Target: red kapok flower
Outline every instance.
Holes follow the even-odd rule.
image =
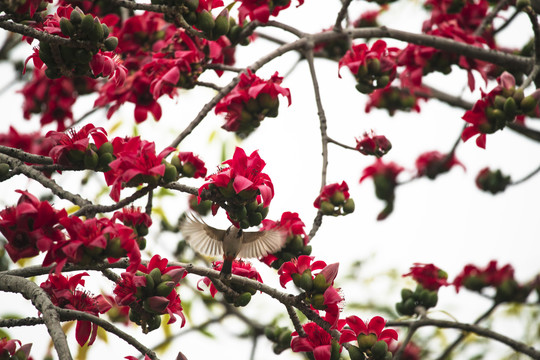
[[[398,333],[393,329],[384,329],[386,322],[382,317],[378,316],[373,317],[367,324],[357,316],[350,316],[346,318],[346,322],[350,329],[343,329],[340,339],[340,343],[355,341],[358,341],[358,344],[361,350],[365,350],[362,348],[370,348],[378,341],[385,341],[389,346],[391,342],[398,339]]]
[[[69,277],[65,277],[61,274],[50,274],[47,280],[40,285],[40,286],[50,297],[53,304],[61,308],[77,310],[86,312],[96,316],[109,310],[111,306],[102,295],[94,296],[83,290],[76,289],[80,286],[84,286],[85,281],[81,278],[89,274],[85,272]],[[89,321],[82,320],[78,320],[76,327],[76,340],[81,347],[88,342],[88,346],[92,345],[96,338],[98,326]]]
[[[361,153],[365,155],[373,155],[377,157],[381,157],[387,153],[391,150],[392,146],[389,140],[383,135],[376,135],[372,130],[370,134],[366,132],[364,133],[362,138],[357,138],[356,141],[357,142],[356,149]]]
[[[300,337],[296,331],[292,333],[291,348],[293,352],[312,352],[315,360],[330,360],[333,354],[337,358],[339,353],[341,352],[341,347],[338,342],[332,339],[332,336],[326,331],[313,322],[308,322],[302,326],[307,337]],[[337,330],[341,330],[346,323],[343,321],[338,321]]]
[[[248,157],[242,148],[237,147],[232,159],[223,162],[227,167],[222,168],[215,174],[210,175],[205,179],[210,181],[199,188],[199,201],[203,191],[209,190],[217,195],[225,198],[230,204],[241,205],[243,206],[256,200],[260,204],[266,209],[271,201],[274,195],[273,185],[269,176],[261,171],[266,164],[260,157],[256,150]],[[217,212],[217,207],[213,207],[213,213]],[[265,213],[262,219],[267,215]]]
[[[171,163],[177,167],[179,173],[186,177],[191,177],[196,178],[205,177],[207,173],[207,168],[206,170],[205,164],[199,157],[191,152],[181,152],[171,160]]]
[[[241,5],[238,10],[239,12],[239,22],[243,23],[245,18],[249,17],[251,21],[257,20],[263,23],[267,23],[269,19],[270,15],[277,16],[281,10],[283,10],[289,7],[291,3],[291,0],[280,0],[276,1],[264,0],[240,0]],[[303,4],[304,0],[298,0],[299,4],[297,5],[299,6]]]
[[[408,274],[403,274],[403,277],[408,276],[412,276],[413,279],[425,289],[432,291],[436,291],[442,286],[446,286],[450,285],[447,280],[448,276],[444,271],[432,264],[424,264],[416,263],[409,269],[411,270]]]
[[[70,165],[83,158],[84,154],[90,143],[89,135],[94,141],[97,148],[101,147],[102,144],[108,141],[106,131],[101,127],[96,127],[92,124],[87,124],[78,131],[71,129],[66,133],[53,131],[48,132],[46,136],[54,140],[56,144],[50,151],[49,155],[53,160],[56,163],[63,165]]]
[[[67,213],[64,209],[57,211],[46,201],[40,201],[33,195],[25,191],[17,190],[21,195],[16,206],[6,208],[0,212],[0,232],[5,236],[7,243],[4,247],[11,259],[15,262],[22,258],[32,257],[37,255],[41,252],[49,251],[54,244],[64,241],[64,236],[58,225],[63,218],[67,217]]]
[[[450,156],[447,154],[443,154],[437,151],[431,151],[422,154],[418,157],[415,163],[417,171],[417,177],[427,176],[430,179],[435,179],[439,175],[447,172],[455,165],[460,165],[465,171],[465,167],[456,157],[454,152]]]
[[[335,215],[333,216],[349,214],[353,212],[355,207],[354,200],[350,198],[348,185],[344,180],[341,184],[335,183],[324,186],[319,195],[314,202],[314,207],[315,207],[321,210],[322,214],[327,215]]]
[[[226,124],[222,126],[225,130],[235,132],[241,137],[245,138],[260,125],[260,122],[266,117],[276,117],[278,114],[279,103],[278,94],[287,97],[290,107],[291,101],[290,89],[279,86],[284,78],[278,76],[277,72],[268,80],[261,79],[254,74],[248,69],[247,73],[241,73],[239,82],[233,90],[228,94],[215,106],[215,114],[225,113]]]
[[[39,132],[29,133],[20,133],[13,127],[11,125],[7,133],[0,134],[0,145],[19,149],[28,153],[47,156],[50,150],[54,145],[52,140],[43,136]]]
[[[290,281],[293,280],[293,274],[297,274],[302,275],[307,269],[311,272],[325,268],[327,266],[325,262],[320,260],[316,261],[312,263],[315,257],[304,255],[285,263],[281,267],[278,272],[281,286],[285,289],[285,285]]]
[[[110,196],[114,201],[119,201],[121,188],[128,186],[137,186],[144,182],[153,183],[157,183],[159,176],[163,176],[165,171],[165,165],[161,162],[169,153],[175,150],[172,146],[166,148],[156,155],[154,142],[150,142],[140,139],[140,137],[134,137],[126,141],[126,140],[118,138],[113,139],[114,154],[117,158],[108,164],[111,170],[105,174],[106,180],[108,185],[112,185]]]
[[[354,45],[344,56],[339,62],[339,69],[344,66],[347,66],[356,79],[358,83],[356,87],[358,91],[367,94],[372,92],[376,89],[384,88],[390,85],[396,75],[396,64],[395,59],[399,49],[392,47],[387,48],[386,42],[382,40],[377,40],[370,49],[366,43]]]
[[[69,234],[69,241],[63,243],[55,252],[57,257],[54,260],[58,261],[58,266],[59,270],[66,262],[77,264],[87,264],[107,258],[109,262],[116,262],[120,257],[128,256],[130,260],[130,265],[127,271],[135,271],[140,263],[140,251],[131,228],[114,222],[106,218],[97,219],[93,218],[82,220],[75,216],[62,218],[61,223]],[[63,255],[59,256],[60,251]]]
[[[26,344],[21,346],[21,341],[14,339],[0,338],[0,359],[15,359],[32,360],[29,355],[32,345],[33,344]],[[17,350],[17,345],[19,347]]]
[[[261,261],[268,265],[278,269],[286,262],[290,260],[290,253],[295,257],[310,253],[311,247],[308,246],[309,238],[304,229],[305,225],[299,217],[298,213],[284,212],[282,215],[280,220],[276,222],[266,219],[262,221],[262,230],[279,229],[284,232],[287,236],[284,247],[275,254],[270,254],[261,259]]]
[[[364,181],[367,178],[372,177],[374,182],[376,197],[386,202],[386,206],[381,213],[380,212],[376,220],[384,220],[393,210],[393,204],[395,197],[395,189],[397,185],[397,177],[404,169],[404,168],[392,162],[388,163],[384,163],[380,158],[377,158],[374,164],[364,169],[362,176],[360,179],[360,183]]]
[[[457,293],[462,285],[471,290],[480,290],[483,288],[488,286],[497,287],[502,284],[506,280],[514,279],[514,268],[509,264],[499,268],[496,260],[493,260],[483,269],[471,264],[466,265],[460,274],[455,279],[453,283],[457,291]]]

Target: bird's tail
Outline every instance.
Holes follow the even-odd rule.
[[[231,273],[232,269],[232,263],[234,259],[229,257],[225,257],[224,255],[224,259],[221,271],[220,273],[220,277],[229,277]]]

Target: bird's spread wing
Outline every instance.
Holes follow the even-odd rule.
[[[280,231],[274,230],[266,230],[268,231],[252,232],[244,232],[243,245],[238,255],[240,258],[258,258],[279,251],[284,245],[287,235]]]
[[[203,255],[210,256],[217,256],[223,254],[223,241],[225,230],[217,229],[208,225],[202,220],[192,215],[188,215],[182,225],[180,226],[180,230],[186,241],[195,251]]]

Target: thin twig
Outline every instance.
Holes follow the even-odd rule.
[[[540,172],[540,166],[539,166],[532,172],[521,179],[514,181],[513,181],[508,185],[517,185],[522,183],[528,180]]]
[[[482,36],[482,34],[488,25],[490,25],[499,12],[508,4],[508,0],[501,0],[495,5],[497,6],[493,7],[489,14],[488,14],[483,18],[481,23],[477,28],[474,33],[475,36]]]
[[[345,0],[342,2],[342,6],[337,16],[333,29],[336,31],[338,31],[342,29],[342,23],[345,18],[346,18],[347,14],[348,8],[352,0]]]
[[[464,332],[451,344],[447,347],[444,351],[437,359],[438,360],[443,360],[447,358],[448,358],[453,350],[465,339],[468,334]],[[498,303],[494,303],[488,310],[479,317],[476,320],[473,324],[473,325],[477,325],[485,319],[489,317],[497,307],[499,305]]]

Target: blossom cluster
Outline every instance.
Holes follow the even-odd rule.
[[[268,207],[274,195],[274,190],[272,182],[269,176],[262,172],[266,164],[255,150],[249,157],[242,148],[237,147],[232,159],[223,162],[224,167],[216,173],[205,177],[208,182],[199,187],[199,198],[208,191],[207,197],[213,200],[212,211],[215,216],[220,205],[214,199],[221,199],[226,204],[227,216],[232,223],[242,228],[259,225],[269,212]]]

